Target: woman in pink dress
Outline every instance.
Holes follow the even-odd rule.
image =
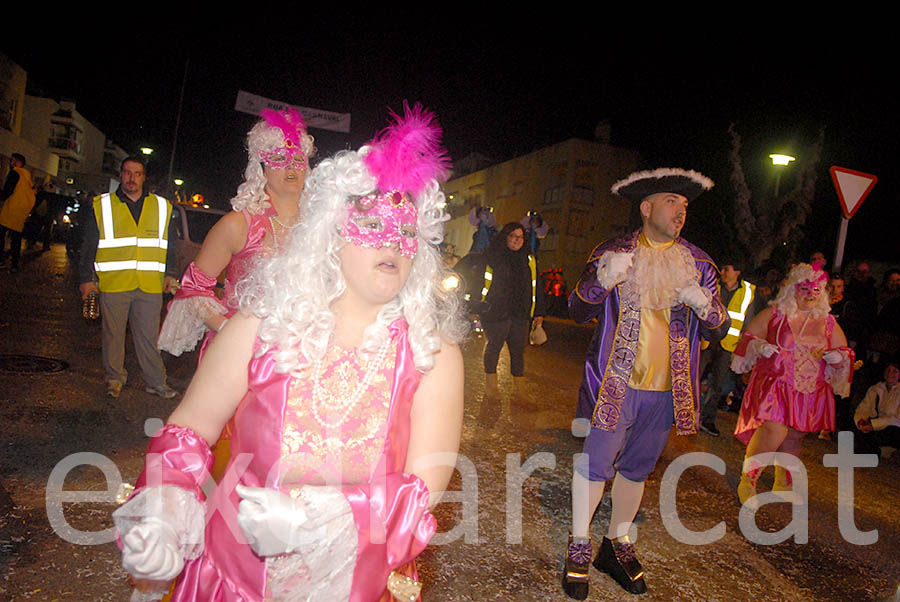
[[[244,277],[260,254],[284,245],[298,222],[309,157],[315,152],[314,140],[308,133],[302,115],[294,109],[277,112],[266,109],[262,113],[262,119],[248,132],[247,141],[249,159],[244,179],[231,203],[234,210],[221,218],[207,235],[197,256],[188,266],[181,280],[181,286],[168,306],[168,312],[158,339],[158,348],[177,356],[192,349],[207,333],[204,349],[213,334],[218,331],[237,310],[234,284]],[[218,275],[226,269],[224,300],[217,297],[215,291]]]
[[[141,586],[132,599],[158,599],[175,577],[174,601],[328,600],[362,602],[419,598],[414,561],[437,529],[431,511],[453,472],[461,434],[463,386],[462,358],[457,344],[467,332],[459,298],[440,289],[444,269],[437,249],[445,217],[438,182],[448,171],[433,116],[416,106],[359,152],[345,151],[321,163],[311,174],[304,220],[287,248],[267,259],[237,288],[240,310],[211,343],[181,404],[150,443],[145,469],[130,500],[113,514],[123,545],[123,565]],[[223,478],[208,500],[202,491],[212,460],[209,445],[233,414],[232,459]]]
[[[835,429],[834,391],[845,396],[848,392],[854,356],[840,327],[829,313],[830,308],[825,288],[828,280],[826,272],[808,264],[799,264],[792,269],[773,304],[756,316],[745,330],[732,359],[732,370],[740,374],[752,371],[734,435],[747,446],[738,492],[742,505],[756,494],[756,486],[761,472],[768,463],[754,456],[768,452],[780,452],[797,458],[805,433]],[[776,459],[776,479],[773,491],[791,500],[791,473],[783,468],[785,457],[780,465]]]

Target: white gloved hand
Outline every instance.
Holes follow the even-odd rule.
[[[825,353],[822,359],[828,364],[841,364],[844,360],[844,355],[841,351],[837,350],[833,350]]]
[[[179,575],[184,565],[184,557],[174,528],[157,517],[147,517],[128,531],[122,539],[123,545],[123,566],[129,574],[137,578],[155,581],[169,581]]]
[[[242,499],[239,505],[237,520],[249,544],[256,554],[263,557],[294,552],[301,546],[305,538],[304,525],[307,521],[307,516],[302,506],[302,502],[274,489],[253,487],[238,485],[235,490]]]
[[[778,346],[770,343],[765,342],[759,346],[759,355],[760,355],[766,358],[770,358],[779,351]]]
[[[598,280],[603,287],[608,290],[612,288],[619,283],[625,280],[628,270],[632,267],[633,261],[633,252],[619,252],[607,251],[602,255],[598,265],[597,276]]]
[[[710,305],[710,296],[709,291],[705,289],[696,283],[690,285],[676,290],[678,300],[686,305],[690,307],[698,313],[707,309]]]

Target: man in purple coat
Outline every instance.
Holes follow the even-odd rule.
[[[585,456],[576,461],[572,490],[573,524],[567,551],[564,590],[573,598],[584,599],[588,592],[588,570],[592,552],[588,528],[607,482],[613,478],[610,526],[593,566],[609,575],[627,591],[636,595],[646,591],[642,569],[629,534],[643,494],[644,482],[654,468],[666,444],[673,422],[679,434],[696,434],[699,411],[699,363],[701,338],[715,343],[725,335],[731,322],[716,289],[718,272],[708,254],[678,236],[685,222],[688,203],[714,184],[698,172],[669,168],[634,173],[613,185],[613,192],[639,203],[643,227],[630,235],[600,244],[593,251],[569,302],[570,313],[577,322],[598,321],[588,352],[576,416],[590,421],[590,431],[584,443]]]

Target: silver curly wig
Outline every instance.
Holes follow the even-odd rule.
[[[795,296],[797,284],[806,280],[811,280],[819,276],[822,272],[813,268],[809,263],[799,263],[792,268],[780,288],[775,300],[771,304],[775,306],[780,314],[792,316],[798,309]],[[816,304],[811,311],[813,317],[822,318],[830,312],[829,296],[825,288],[828,279],[823,279],[822,292]]]
[[[371,148],[365,145],[358,151],[342,151],[319,164],[308,176],[304,219],[283,251],[262,261],[258,269],[237,287],[241,309],[262,319],[258,333],[261,343],[259,354],[272,349],[277,371],[297,373],[306,363],[322,358],[332,342],[336,319],[329,306],[346,291],[338,251],[348,242],[339,235],[338,228],[347,218],[349,202],[376,191],[376,179],[368,170],[363,159]],[[388,326],[398,318],[406,319],[415,366],[422,372],[430,370],[443,341],[459,344],[468,333],[468,323],[464,320],[460,296],[455,291],[447,292],[441,286],[442,279],[450,273],[441,260],[438,247],[443,237],[443,222],[449,218],[442,209],[444,197],[436,180],[432,180],[414,200],[418,211],[418,250],[413,260],[409,276],[399,295],[382,308],[375,322],[366,329],[360,349],[363,355],[372,355],[389,335]]]
[[[246,209],[252,214],[262,213],[268,206],[267,195],[265,191],[266,181],[259,153],[263,151],[270,151],[285,145],[283,131],[277,127],[267,124],[265,120],[259,120],[247,134],[248,162],[244,175],[244,180],[238,188],[236,196],[231,200],[233,210],[240,211]],[[314,138],[305,131],[301,138],[301,148],[309,160],[315,153]]]

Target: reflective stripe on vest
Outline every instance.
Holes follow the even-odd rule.
[[[530,314],[533,318],[536,302],[536,287],[537,283],[536,276],[536,261],[534,256],[529,254],[528,257],[528,262],[531,275],[531,285],[532,289]],[[481,292],[481,301],[485,300],[492,283],[493,275],[491,266],[487,264],[484,275],[484,286]]]
[[[171,216],[169,204],[165,198],[150,194],[145,200],[156,199],[156,224],[145,223],[146,203],[142,208],[141,214],[135,226],[136,232],[132,231],[133,216],[121,200],[115,206],[113,194],[107,193],[95,199],[95,216],[99,205],[99,221],[102,225],[94,267],[99,276],[101,292],[120,292],[139,288],[146,292],[162,292],[162,285],[166,267],[166,251],[168,247],[168,222]],[[116,214],[123,223],[116,224]]]
[[[728,313],[732,321],[729,329],[726,335],[720,343],[723,349],[727,351],[734,351],[736,347],[740,337],[748,309],[753,299],[756,286],[746,281],[742,281],[743,285],[734,295],[729,303],[728,309]]]

